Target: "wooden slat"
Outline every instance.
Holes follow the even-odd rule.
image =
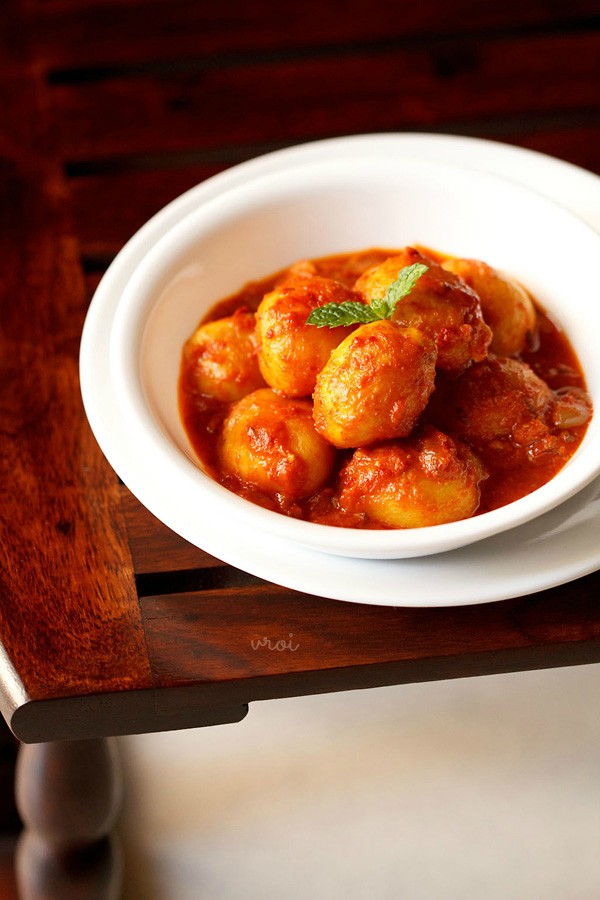
[[[62,154],[67,161],[100,160],[113,157],[177,153],[270,142],[291,142],[318,136],[396,128],[442,127],[444,123],[469,123],[473,128],[497,117],[524,118],[532,127],[536,116],[555,122],[565,110],[572,122],[577,115],[598,115],[600,33],[534,37],[524,40],[496,39],[480,43],[462,42],[452,48],[419,48],[402,51],[255,65],[235,65],[187,73],[150,74],[78,85],[56,85],[52,94],[60,132]]]
[[[146,171],[129,171],[112,174],[91,175],[70,180],[70,189],[78,237],[84,254],[90,261],[108,259],[118,252],[126,240],[156,212],[177,196],[223,168],[224,166],[185,165],[180,168],[153,169]],[[519,132],[499,130],[487,136],[554,156],[600,174],[600,123],[570,128]],[[89,283],[94,290],[98,278]]]
[[[0,286],[0,460],[2,471],[0,482],[0,707],[9,720],[16,706],[29,700],[151,686],[151,679],[115,476],[103,459],[87,425],[80,399],[78,380],[78,343],[87,301],[60,170],[53,155],[53,139],[46,113],[48,106],[40,80],[26,71],[0,74],[0,93],[11,100],[0,123],[0,252],[4,271]]]
[[[193,569],[202,569],[223,566],[222,562],[190,544],[175,534],[151,514],[126,488],[121,486],[121,497],[134,569],[137,575],[152,573],[175,572]]]
[[[506,30],[586,27],[599,12],[596,0],[576,0],[568,4],[549,4],[543,0],[531,0],[526,4],[473,3],[469,0],[456,0],[452,5],[443,0],[432,0],[426,4],[405,2],[349,3],[345,0],[312,0],[274,5],[270,0],[256,0],[252,3],[232,2],[222,4],[179,0],[128,0],[122,3],[115,0],[28,0],[30,31],[35,44],[38,62],[46,68],[92,67],[166,60],[179,60],[213,54],[277,52],[386,40],[412,41],[447,35],[459,37],[491,30]]]
[[[566,127],[555,130],[532,132],[526,131],[520,134],[512,142],[525,148],[554,156],[600,175],[600,122],[585,125]],[[508,135],[500,138],[507,139]]]
[[[91,260],[100,260],[117,252],[129,237],[155,213],[182,193],[208,177],[226,168],[226,164],[199,165],[144,171],[128,170],[120,173],[89,176],[71,179],[70,190],[78,238],[84,255]]]
[[[159,6],[168,3],[168,0],[21,0],[21,4],[25,10],[40,12],[48,12],[52,15],[58,12],[67,11],[77,12],[92,8],[94,9],[106,7],[114,9],[117,4],[120,6],[143,7],[147,7],[153,5]]]
[[[142,606],[150,657],[157,682],[163,688],[196,686],[193,696],[204,701],[247,701],[304,692],[364,687],[379,683],[395,683],[560,665],[570,665],[600,661],[600,622],[597,615],[600,572],[566,586],[530,597],[469,607],[424,609],[366,606],[329,601],[265,585],[240,591],[210,591],[143,598]]]

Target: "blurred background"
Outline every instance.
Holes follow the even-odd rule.
[[[125,854],[125,900],[473,900],[597,900],[600,891],[600,665],[406,686],[252,704],[247,719],[236,725],[123,739],[129,791],[121,830]]]
[[[368,132],[416,131],[481,137],[547,153],[600,174],[600,8],[597,0],[535,0],[517,5],[458,0],[403,2],[320,0],[211,3],[195,0],[5,0],[0,38],[2,104],[12,130],[2,139],[27,142],[31,135],[19,132],[21,94],[11,88],[25,69],[32,88],[28,99],[53,126],[43,132],[59,191],[67,199],[73,243],[89,296],[120,247],[148,217],[184,190],[227,167],[273,149],[320,138]],[[125,853],[125,900],[306,900],[396,900],[596,900],[600,895],[600,686],[598,665],[255,704],[241,725],[120,739],[129,780],[122,831]]]

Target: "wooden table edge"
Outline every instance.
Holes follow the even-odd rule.
[[[245,717],[251,702],[415,683],[600,663],[600,640],[564,644],[553,648],[533,646],[420,659],[380,662],[367,665],[334,667],[324,670],[246,677],[219,682],[206,682],[150,689],[38,700],[26,700],[4,715],[13,733],[22,743],[31,743],[159,732],[237,723]]]

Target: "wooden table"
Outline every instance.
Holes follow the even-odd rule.
[[[0,706],[21,747],[16,791],[26,828],[19,844],[18,871],[22,897],[118,897],[119,865],[110,833],[119,809],[120,789],[110,736],[240,721],[252,700],[600,661],[600,573],[527,597],[461,608],[411,609],[346,604],[294,593],[239,572],[182,541],[151,517],[119,482],[90,435],[78,388],[78,344],[87,305],[103,271],[127,238],[164,203],[213,173],[264,151],[315,138],[372,131],[436,131],[493,138],[548,153],[600,173],[600,19],[596,0],[551,4],[535,0],[516,9],[501,5],[427,0],[423,3],[252,3],[209,4],[176,0],[4,0],[0,33],[0,253],[1,477]],[[300,645],[298,652],[256,653],[251,641],[285,639],[292,632]]]

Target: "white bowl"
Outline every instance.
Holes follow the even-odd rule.
[[[579,491],[600,473],[600,317],[596,272],[600,251],[600,236],[570,212],[535,192],[504,179],[456,165],[414,159],[374,156],[358,141],[353,154],[316,161],[296,162],[218,193],[174,225],[140,261],[119,299],[110,337],[110,369],[121,410],[137,447],[173,502],[162,516],[167,525],[201,547],[211,521],[232,519],[243,527],[326,553],[359,558],[388,559],[422,556],[461,547],[514,527],[545,513]],[[178,416],[177,387],[182,345],[207,310],[222,297],[297,260],[375,246],[398,247],[418,243],[455,255],[480,258],[520,280],[564,327],[582,363],[595,411],[582,444],[569,462],[549,483],[512,504],[467,520],[419,529],[387,531],[351,530],[301,521],[258,507],[222,487],[202,472]],[[197,533],[178,527],[182,508],[198,510]],[[151,483],[140,493],[152,495]]]

